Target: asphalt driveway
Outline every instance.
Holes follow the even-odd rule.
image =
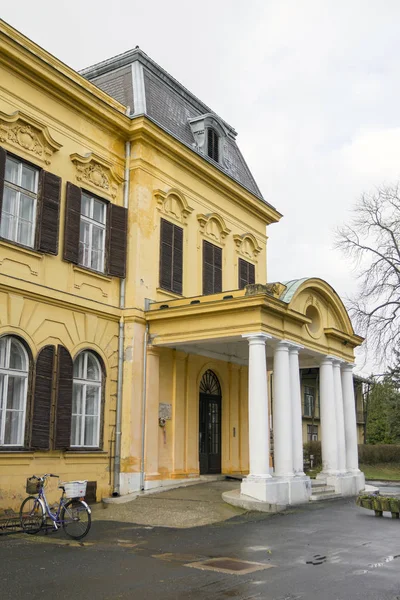
[[[372,512],[357,508],[353,498],[306,505],[298,509],[274,515],[243,513],[225,521],[192,528],[167,528],[116,521],[103,521],[96,514],[91,531],[82,544],[68,541],[61,533],[36,536],[15,535],[0,538],[0,600],[30,600],[43,599],[68,600],[96,598],[108,600],[141,598],[150,600],[201,599],[331,600],[400,600],[400,521],[388,517],[376,518]]]

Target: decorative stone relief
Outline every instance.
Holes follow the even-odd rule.
[[[198,214],[197,217],[200,227],[201,232],[204,236],[209,238],[213,241],[222,242],[231,231],[226,225],[224,220],[221,216],[216,213],[211,213],[207,214]]]
[[[115,171],[112,163],[93,153],[90,153],[84,156],[75,153],[70,155],[70,159],[75,165],[77,173],[76,178],[78,182],[95,189],[103,195],[105,194],[115,199],[118,193],[120,185],[124,182],[124,178]]]
[[[235,234],[233,237],[236,247],[237,253],[247,258],[254,260],[257,256],[262,250],[262,247],[258,244],[257,240],[253,234],[249,233],[246,233],[241,235]]]
[[[166,192],[159,189],[154,191],[154,195],[157,201],[157,209],[164,214],[182,223],[186,221],[188,216],[192,213],[193,209],[189,206],[185,197],[179,190],[173,188]]]
[[[46,165],[50,164],[53,153],[60,149],[63,146],[52,138],[47,127],[35,119],[20,111],[17,111],[9,115],[0,111],[0,143],[6,143],[21,148],[38,159],[42,160]]]

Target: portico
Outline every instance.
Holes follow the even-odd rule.
[[[146,315],[153,349],[173,349],[181,355],[204,357],[211,363],[216,361],[231,365],[229,383],[220,380],[222,392],[222,472],[237,472],[232,459],[237,436],[240,448],[247,437],[248,450],[242,462],[242,470],[246,475],[241,484],[241,494],[276,507],[308,502],[311,492],[311,483],[303,470],[303,452],[300,367],[320,367],[320,399],[323,470],[318,477],[335,488],[336,492],[345,495],[355,494],[364,487],[364,478],[358,467],[355,403],[352,377],[353,349],[363,340],[354,334],[350,321],[342,303],[330,286],[321,280],[311,279],[270,286],[256,285],[229,293],[152,304]],[[197,411],[187,403],[186,413],[194,415],[192,420],[186,418],[187,428],[185,433],[186,463],[192,465],[190,477],[195,475],[198,443],[193,439],[199,429],[193,422]],[[240,386],[248,396],[235,413],[233,398],[239,384],[232,372],[233,366],[241,370]],[[183,394],[191,395],[190,386],[182,381]],[[270,429],[273,433],[273,453],[270,447]],[[224,398],[229,393],[229,402]],[[180,474],[185,477],[185,468]]]

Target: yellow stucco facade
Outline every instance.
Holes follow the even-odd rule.
[[[132,119],[123,105],[1,21],[0,26],[0,146],[11,156],[62,178],[57,254],[49,254],[0,238],[0,337],[11,336],[23,342],[29,357],[25,437],[19,447],[0,446],[0,507],[17,509],[25,495],[25,479],[31,475],[56,472],[62,480],[86,479],[97,484],[97,499],[111,495],[114,490],[117,398],[121,394],[121,445],[119,493],[199,476],[199,389],[204,372],[211,370],[219,380],[221,395],[221,473],[246,474],[249,468],[247,343],[241,335],[261,331],[277,340],[288,339],[304,347],[304,366],[314,364],[316,355],[332,354],[352,363],[354,349],[362,340],[355,335],[343,304],[329,285],[318,279],[303,280],[294,290],[283,284],[252,286],[238,291],[238,259],[254,264],[255,282],[267,282],[267,227],[282,217],[276,210],[142,114]],[[93,352],[103,364],[100,441],[96,448],[73,447],[55,450],[54,438],[57,419],[57,397],[53,389],[49,450],[34,450],[30,446],[36,362],[42,348],[63,346],[75,363],[81,352]],[[63,256],[67,181],[111,205],[127,208],[126,280],[66,261]],[[161,288],[159,274],[161,218],[183,229],[183,287],[181,295]],[[201,247],[205,239],[222,250],[222,293],[202,295],[203,280]],[[117,367],[120,356],[123,378]],[[121,287],[125,290],[122,304]]]

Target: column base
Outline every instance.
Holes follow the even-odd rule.
[[[264,477],[248,476],[242,482],[240,490],[242,494],[271,505],[286,506],[308,502],[311,494],[311,483],[310,478],[306,476],[302,477]]]
[[[343,496],[355,496],[365,488],[365,475],[360,471],[351,472],[325,473],[322,472],[317,475],[317,479],[325,482],[326,484],[335,488],[335,492]]]

